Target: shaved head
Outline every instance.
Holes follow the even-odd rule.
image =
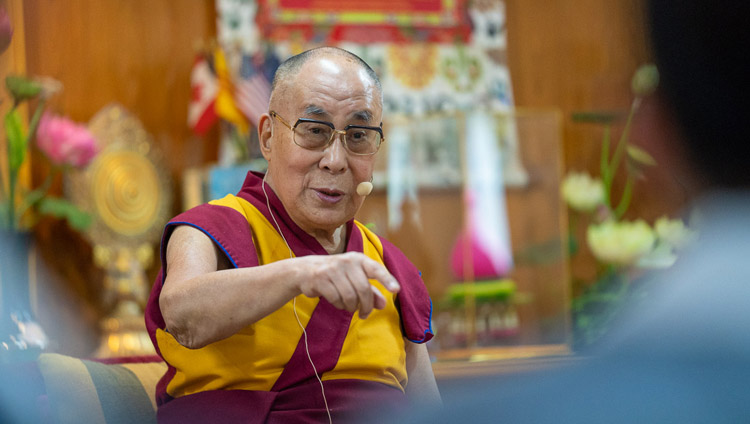
[[[363,60],[358,56],[346,50],[335,47],[326,46],[308,50],[291,57],[283,62],[278,68],[273,79],[270,103],[272,109],[285,95],[290,84],[294,82],[300,71],[306,63],[313,59],[324,57],[335,59],[342,59],[359,66],[372,81],[377,89],[382,103],[382,87],[378,77],[372,68]]]

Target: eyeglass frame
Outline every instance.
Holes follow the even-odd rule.
[[[292,131],[294,144],[304,149],[314,151],[322,151],[332,145],[336,134],[342,134],[345,142],[346,138],[346,134],[349,129],[355,128],[374,130],[378,132],[380,136],[380,140],[374,152],[370,153],[356,153],[349,149],[346,142],[341,143],[345,146],[346,151],[354,155],[361,156],[371,156],[377,153],[380,147],[385,140],[382,128],[382,122],[379,127],[356,125],[348,125],[342,130],[336,129],[333,123],[329,122],[306,118],[298,118],[293,127],[276,112],[272,110],[268,114],[273,118],[278,118],[280,122]],[[296,142],[295,134],[296,134],[295,130],[300,123],[315,123],[328,126],[332,130],[331,135],[327,143],[321,147],[317,148],[311,148],[303,146]]]

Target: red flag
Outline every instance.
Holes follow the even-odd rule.
[[[218,90],[218,86],[216,78],[205,55],[201,54],[195,60],[191,74],[191,99],[188,108],[188,126],[196,133],[200,135],[204,134],[218,119],[214,106]]]

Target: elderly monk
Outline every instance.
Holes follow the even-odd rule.
[[[439,404],[440,399],[424,341],[431,339],[431,303],[418,271],[398,249],[353,219],[369,190],[364,189],[371,180],[376,152],[384,141],[382,129],[382,88],[373,70],[355,54],[325,46],[295,55],[280,66],[274,78],[269,112],[261,117],[258,130],[261,150],[268,163],[268,174],[249,172],[240,192],[192,209],[168,222],[162,239],[162,270],[153,288],[146,313],[147,326],[156,350],[170,367],[156,389],[159,422],[344,422],[359,419],[361,411],[393,411],[414,405]]]

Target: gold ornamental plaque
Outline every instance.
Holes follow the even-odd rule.
[[[146,158],[136,152],[125,150],[104,153],[92,171],[91,178],[91,191],[95,213],[105,226],[113,231],[125,236],[137,236],[151,228],[159,216],[159,201],[160,197],[159,176],[153,164]]]
[[[153,354],[154,350],[144,326],[143,311],[150,287],[145,271],[153,261],[154,246],[159,242],[162,230],[171,215],[172,189],[169,177],[160,164],[162,158],[156,149],[152,139],[137,118],[118,105],[109,105],[96,114],[89,123],[89,129],[97,140],[101,151],[85,170],[71,173],[66,181],[66,194],[77,206],[92,215],[92,225],[83,233],[92,244],[96,265],[106,270],[101,301],[105,309],[110,311],[100,324],[104,335],[95,356],[109,357]]]
[[[94,221],[85,234],[94,245],[138,247],[144,243],[154,243],[159,241],[163,226],[169,218],[172,199],[172,187],[167,173],[158,165],[162,158],[155,148],[152,138],[145,130],[139,120],[119,105],[109,105],[96,114],[88,127],[99,143],[100,152],[84,172],[71,173],[66,185],[66,193],[75,204],[92,215]]]

